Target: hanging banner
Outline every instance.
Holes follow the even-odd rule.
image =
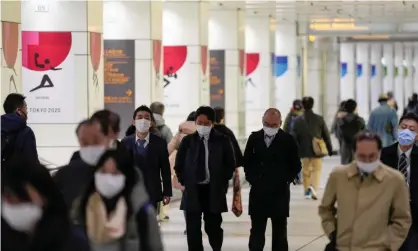
[[[287,72],[288,68],[288,56],[275,56],[275,63],[274,67],[275,71],[275,75],[276,77],[280,77],[284,75]]]
[[[104,99],[105,109],[108,109],[118,114],[121,118],[121,129],[126,130],[132,123],[132,116],[135,109],[135,40],[104,40]]]
[[[39,123],[46,124],[61,123],[78,123],[75,120],[75,88],[76,76],[74,68],[74,54],[72,51],[72,32],[50,32],[22,31],[22,87],[29,109],[28,123],[34,124]]]
[[[220,107],[225,108],[225,50],[210,50],[210,105],[213,107]]]
[[[259,67],[260,57],[260,53],[246,53],[246,83],[245,81],[246,87],[246,106],[247,104],[246,110],[259,109],[258,107],[255,107],[255,104],[260,102],[260,97],[263,93],[260,87],[262,83],[262,79],[261,72]]]
[[[372,64],[371,67],[371,78],[374,78],[376,75],[376,65]]]
[[[347,72],[347,67],[348,67],[346,62],[342,62],[340,65],[340,77],[342,78],[346,76]]]
[[[356,69],[356,75],[357,77],[361,77],[363,73],[363,69],[362,64],[357,64]]]
[[[396,65],[396,67],[394,67],[394,77],[397,77],[399,74],[399,69]]]

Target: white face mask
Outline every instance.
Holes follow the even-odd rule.
[[[27,232],[31,231],[42,217],[43,211],[41,207],[35,204],[31,203],[22,203],[13,205],[3,201],[2,206],[2,215],[4,220],[8,223],[10,227],[20,232]]]
[[[264,126],[263,129],[265,134],[271,137],[272,136],[276,135],[278,132],[279,128],[273,128]]]
[[[211,131],[212,127],[210,126],[206,126],[196,125],[196,129],[198,133],[201,137],[209,135]]]
[[[95,182],[96,190],[103,196],[107,198],[111,198],[121,192],[125,185],[125,176],[122,174],[113,174],[96,172],[95,175]]]
[[[100,158],[106,150],[106,149],[104,146],[100,145],[94,145],[96,146],[91,146],[81,147],[79,153],[80,151],[80,156],[83,161],[88,164],[92,166],[96,165],[98,162]]]
[[[376,169],[379,165],[380,164],[380,160],[379,159],[373,162],[368,163],[362,162],[357,160],[356,162],[359,169],[364,172],[369,174],[376,170]]]
[[[151,124],[150,120],[144,119],[137,119],[139,120],[135,120],[135,126],[137,131],[141,133],[148,132]]]

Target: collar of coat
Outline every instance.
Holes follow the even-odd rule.
[[[382,163],[380,163],[380,164],[372,174],[371,174],[379,183],[383,181],[383,180],[386,175],[385,165]],[[360,175],[360,173],[355,161],[351,162],[346,170],[348,178],[351,178],[357,175]]]

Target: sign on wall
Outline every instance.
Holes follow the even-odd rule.
[[[225,108],[225,50],[210,50],[210,105],[213,107],[221,107]]]
[[[72,52],[72,32],[50,32],[22,31],[22,84],[23,92],[26,97],[29,112],[28,123],[76,123],[75,118],[75,86],[74,55]]]
[[[132,116],[135,109],[135,40],[104,40],[104,98],[105,108],[119,114],[121,118],[121,129],[126,130],[132,123]]]

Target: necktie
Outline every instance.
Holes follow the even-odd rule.
[[[141,155],[144,155],[146,151],[145,145],[146,141],[145,139],[138,139],[137,142],[136,146],[137,150],[137,153]]]
[[[407,183],[408,181],[408,169],[407,171],[408,163],[407,158],[405,153],[401,153],[399,160],[398,169],[404,176]]]
[[[204,141],[204,137],[203,136],[200,140],[198,148],[197,166],[196,169],[197,181],[200,182],[201,182],[205,181],[206,177],[206,153]]]

